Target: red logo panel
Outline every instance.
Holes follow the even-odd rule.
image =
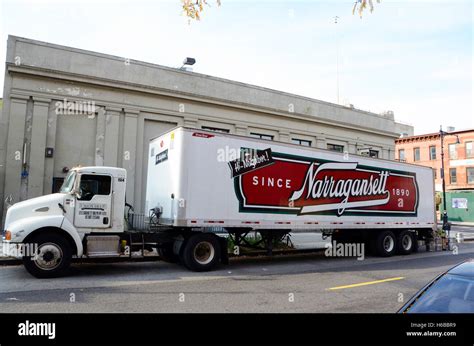
[[[264,209],[263,212],[275,212],[282,211],[300,214],[333,213],[340,216],[346,213],[375,213],[391,215],[396,214],[416,214],[418,199],[418,193],[415,175],[376,168],[360,166],[354,162],[312,162],[274,157],[274,163],[270,165],[246,173],[237,178],[238,182],[237,193],[240,198],[241,210]]]

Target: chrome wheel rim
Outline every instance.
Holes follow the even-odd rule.
[[[394,238],[388,235],[384,238],[383,242],[383,246],[385,251],[387,252],[391,252],[393,250],[394,246]]]
[[[198,243],[195,247],[194,252],[194,258],[199,264],[204,265],[210,263],[213,259],[215,255],[215,250],[212,244],[206,241],[203,241]]]
[[[402,237],[402,246],[404,250],[410,250],[412,246],[412,237],[409,235],[407,234]]]
[[[53,270],[57,268],[60,264],[63,257],[63,253],[61,248],[57,244],[51,243],[46,243],[39,245],[37,252],[33,258],[32,258],[35,263],[37,267],[43,270]]]

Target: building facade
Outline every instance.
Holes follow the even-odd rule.
[[[149,140],[176,126],[182,126],[219,131],[357,154],[366,154],[392,160],[395,154],[394,140],[399,137],[399,128],[412,133],[413,128],[398,124],[391,113],[381,115],[296,95],[173,68],[12,36],[8,40],[2,116],[0,120],[0,198],[9,204],[56,191],[70,168],[79,165],[106,165],[126,168],[128,176],[127,200],[138,211],[145,212],[144,200]],[[7,203],[0,203],[0,215],[4,215]]]
[[[450,131],[444,138],[444,161],[446,190],[474,190],[474,129],[459,131]],[[435,173],[435,185],[436,191],[442,191],[441,164],[441,142],[439,133],[432,133],[423,135],[403,137],[396,140],[396,151],[395,155],[397,160],[428,166],[433,168]]]

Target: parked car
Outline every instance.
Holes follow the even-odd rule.
[[[399,311],[399,313],[474,313],[474,259],[471,259],[459,264],[437,277],[415,294]]]

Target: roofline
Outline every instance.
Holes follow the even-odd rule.
[[[423,134],[410,136],[398,138],[395,141],[395,143],[412,140],[420,139],[424,139],[428,137],[439,137],[439,132],[435,132],[433,133]],[[472,129],[466,129],[455,131],[449,131],[451,132],[444,131],[449,135],[453,135],[470,132],[474,132],[474,128]]]
[[[388,118],[381,114],[356,108],[346,107],[346,106],[330,102],[283,91],[232,80],[220,77],[213,76],[200,73],[187,71],[176,68],[166,66],[127,58],[130,63],[143,66],[151,67],[188,75],[202,77],[231,84],[238,86],[269,92],[303,100],[309,101],[343,109],[350,109],[350,110],[385,119],[389,119],[396,123],[400,123],[394,119]],[[126,58],[114,55],[97,52],[79,48],[42,41],[9,34],[8,36],[8,40],[12,39],[18,41],[22,41],[28,43],[32,43],[53,48],[71,51],[115,60],[124,61]],[[404,125],[412,126],[411,125],[401,123]]]

